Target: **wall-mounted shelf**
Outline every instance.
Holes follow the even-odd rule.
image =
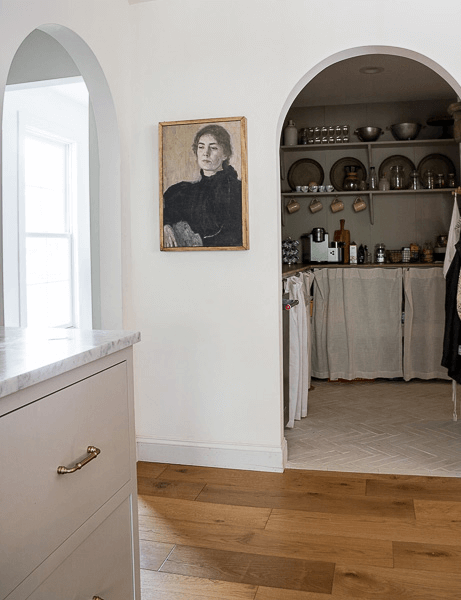
[[[295,197],[300,198],[304,197],[325,196],[346,196],[375,195],[390,195],[413,194],[428,194],[452,192],[455,191],[455,188],[438,188],[436,189],[425,189],[415,190],[411,189],[399,190],[390,190],[386,191],[378,190],[337,191],[329,192],[306,192],[308,193],[294,191],[281,193],[282,197]]]
[[[402,190],[391,190],[385,191],[381,190],[349,191],[319,192],[310,192],[306,193],[302,192],[285,192],[281,193],[282,199],[287,198],[306,198],[340,196],[368,196],[369,200],[369,207],[370,223],[374,225],[374,210],[373,199],[375,195],[385,196],[387,195],[430,194],[454,192],[456,188],[436,188],[438,189]]]
[[[281,146],[281,150],[291,152],[298,151],[313,151],[351,149],[361,149],[365,150],[373,148],[415,147],[422,146],[431,146],[452,145],[456,143],[453,138],[445,139],[436,138],[434,139],[424,139],[406,140],[400,141],[396,140],[392,140],[369,142],[356,142],[332,144],[309,144],[290,146]]]

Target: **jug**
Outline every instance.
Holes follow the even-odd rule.
[[[338,212],[344,209],[344,204],[342,200],[341,200],[337,195],[333,201],[332,200],[331,207],[331,211],[334,213]]]
[[[352,165],[352,166],[345,166],[346,175],[343,184],[343,189],[346,191],[355,191],[359,189],[359,182],[358,175],[356,171],[356,166]]]
[[[365,210],[367,206],[365,202],[361,197],[357,197],[354,202],[353,204],[353,208],[355,212],[359,212]]]
[[[313,213],[317,212],[321,210],[322,210],[323,206],[320,200],[313,198],[309,206],[310,211]]]
[[[296,200],[292,199],[287,206],[287,210],[290,214],[296,212],[300,209],[300,204]]]

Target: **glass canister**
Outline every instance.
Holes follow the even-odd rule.
[[[385,262],[386,249],[384,243],[380,243],[375,245],[375,262],[379,264],[381,264]]]
[[[359,188],[359,184],[358,175],[356,171],[356,166],[345,166],[346,175],[343,184],[343,190],[348,191],[357,191]]]
[[[410,172],[410,182],[409,189],[416,190],[422,189],[422,185],[420,179],[419,173],[416,169]]]
[[[436,175],[435,186],[436,188],[441,189],[445,187],[444,173],[439,173]]]
[[[454,173],[450,173],[449,172],[448,177],[447,187],[452,188],[456,187],[455,176],[455,174]]]
[[[404,188],[404,169],[400,165],[396,165],[391,167],[391,171],[390,188],[393,190],[400,190]]]
[[[425,172],[425,183],[426,189],[434,189],[435,185],[434,175],[433,171],[429,170]]]

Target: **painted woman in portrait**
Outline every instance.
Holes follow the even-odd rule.
[[[195,135],[192,147],[200,172],[200,178],[196,181],[184,181],[171,185],[164,193],[163,221],[164,231],[164,248],[193,246],[214,247],[227,247],[242,246],[242,184],[235,169],[228,163],[233,153],[229,132],[223,127],[216,124],[209,124],[200,129]]]

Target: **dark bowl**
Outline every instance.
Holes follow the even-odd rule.
[[[407,123],[394,124],[390,126],[391,132],[395,140],[414,140],[418,135],[421,129],[422,125],[418,123],[413,123],[409,122]]]
[[[377,127],[368,126],[366,127],[362,127],[355,129],[354,134],[358,137],[360,141],[365,142],[369,142],[376,141],[382,133],[384,133],[382,129]]]

